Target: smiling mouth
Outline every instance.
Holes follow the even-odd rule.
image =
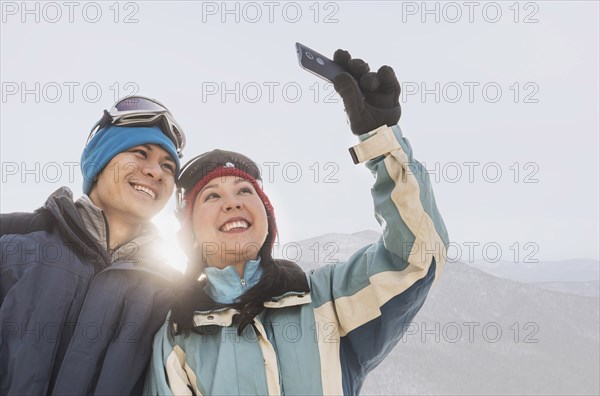
[[[133,188],[135,190],[145,194],[149,197],[154,200],[156,196],[156,193],[150,189],[146,187],[136,184],[132,184],[130,183]]]
[[[223,232],[238,231],[242,231],[247,229],[250,227],[250,223],[244,220],[235,220],[226,223],[218,229]]]

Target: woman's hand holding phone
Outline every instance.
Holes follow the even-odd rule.
[[[336,51],[332,60],[299,43],[296,43],[299,62],[302,67],[332,83],[335,89],[342,98],[353,134],[359,135],[369,132],[383,125],[393,126],[398,123],[401,115],[401,108],[399,103],[400,85],[391,66],[381,66],[377,72],[371,72],[368,64],[361,59],[353,59],[347,51],[339,49]]]

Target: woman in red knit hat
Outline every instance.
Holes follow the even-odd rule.
[[[343,99],[353,133],[359,136],[361,143],[350,149],[355,162],[365,162],[376,178],[372,191],[376,216],[383,228],[383,236],[379,241],[356,252],[347,262],[325,266],[307,273],[294,263],[272,258],[272,250],[277,231],[275,212],[261,185],[259,167],[245,155],[216,149],[194,158],[183,167],[178,183],[178,211],[182,224],[181,236],[189,258],[186,280],[165,324],[155,337],[153,357],[145,385],[147,394],[230,395],[242,394],[271,395],[358,394],[368,372],[377,366],[399,340],[422,305],[434,280],[440,275],[446,259],[447,233],[436,205],[425,168],[412,158],[412,149],[397,125],[400,115],[398,100],[400,86],[391,67],[385,66],[371,74],[367,64],[338,49],[333,59],[349,71],[334,78],[334,86]]]

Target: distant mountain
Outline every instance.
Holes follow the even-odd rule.
[[[592,297],[596,297],[600,296],[600,281],[588,281],[586,282],[551,282],[531,283],[531,285],[548,290],[559,291],[564,293],[568,293],[583,296]]]
[[[481,260],[477,260],[472,263],[465,263],[486,272],[496,276],[527,283],[536,282],[579,282],[596,281],[600,280],[600,262],[596,260],[586,259],[569,259],[571,260],[551,261],[541,261],[537,263],[502,261],[496,263],[492,263]]]
[[[352,236],[364,239],[373,242],[377,241],[381,236],[381,232],[378,232],[370,230],[366,230],[364,231],[358,232],[351,234]]]
[[[534,284],[540,288],[591,297],[600,297],[600,261],[590,259],[570,259],[557,261],[542,261],[535,263],[504,261],[499,261],[495,263],[483,260],[476,260],[472,262],[463,262],[467,265],[494,276],[515,281]],[[306,269],[312,269],[323,263],[327,264],[347,260],[358,248],[375,242],[381,237],[381,233],[375,231],[367,230],[351,234],[328,234],[294,243],[294,249],[287,248],[290,259],[301,262]],[[302,248],[301,253],[297,253],[298,247]]]
[[[571,259],[558,261],[541,261],[537,263],[530,263],[503,261],[492,263],[480,260],[467,264],[473,267],[498,277],[520,282],[533,284],[540,288],[574,294],[583,296],[596,297],[600,296],[600,261],[588,259]]]
[[[345,261],[361,247],[374,243],[381,237],[381,234],[373,231],[364,231],[349,235],[347,234],[333,233],[327,234],[297,242],[288,243],[283,245],[279,252],[280,257],[286,258],[296,262],[302,266],[305,270],[313,269],[325,264],[331,264]]]
[[[493,276],[477,268],[459,262],[448,264],[442,276],[433,287],[425,304],[403,338],[382,364],[370,374],[361,393],[372,395],[429,394],[442,395],[469,394],[473,395],[520,394],[579,395],[600,393],[600,325],[600,306],[598,298],[573,295],[560,291],[545,290],[538,284],[521,283]],[[330,257],[343,261],[361,247],[376,240],[379,236],[371,231],[349,235],[330,234],[296,243],[303,253],[298,263],[306,269],[318,267],[326,257],[322,248],[328,246]],[[562,287],[563,282],[558,283],[546,287]],[[593,282],[584,284],[593,289]],[[337,250],[333,256],[333,244]]]

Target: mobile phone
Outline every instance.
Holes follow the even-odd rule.
[[[322,78],[331,83],[336,76],[346,71],[342,66],[334,62],[327,57],[297,42],[296,45],[296,50],[300,66],[306,70]]]

